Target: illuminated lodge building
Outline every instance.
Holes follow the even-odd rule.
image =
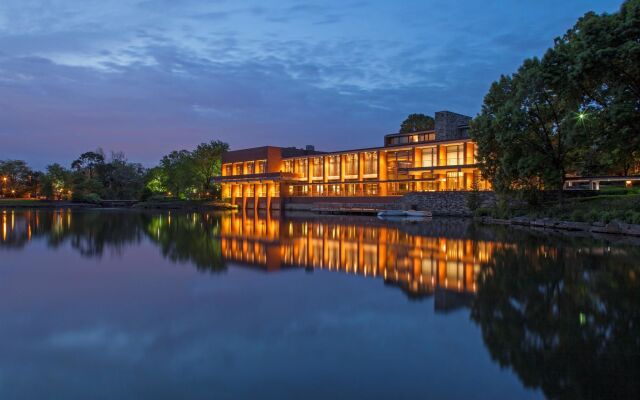
[[[476,163],[476,144],[469,138],[468,129],[470,117],[446,111],[435,113],[435,129],[431,131],[385,135],[383,147],[320,153],[311,146],[303,149],[268,146],[226,152],[222,159],[222,176],[215,178],[215,182],[221,184],[223,198],[242,208],[280,208],[282,203],[307,198],[319,199],[360,198],[371,200],[399,196],[411,192],[469,190],[477,186],[480,190],[489,189],[488,183],[481,178]]]
[[[289,268],[307,268],[320,269],[383,280],[387,284],[399,287],[411,297],[423,297],[445,292],[465,295],[474,295],[477,289],[476,279],[482,263],[488,262],[496,246],[501,246],[495,242],[439,237],[418,236],[403,231],[397,227],[382,226],[365,226],[324,220],[314,222],[265,218],[243,214],[234,214],[221,220],[220,239],[222,255],[225,260],[258,268],[265,271],[273,272]],[[436,297],[441,304],[445,300],[450,303],[456,297],[445,299]],[[455,308],[455,304],[448,304],[446,308]]]

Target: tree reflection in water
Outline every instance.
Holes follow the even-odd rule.
[[[483,264],[478,277],[478,289],[471,310],[471,317],[481,328],[485,343],[492,356],[502,367],[512,367],[527,387],[541,388],[548,398],[640,398],[640,281],[640,251],[636,248],[610,248],[605,245],[585,246],[560,240],[538,239],[523,235],[517,246],[496,248],[491,258]]]
[[[187,264],[192,262],[198,270],[216,272],[225,270],[226,266],[223,260],[219,237],[220,223],[220,216],[215,214],[198,213],[182,214],[141,214],[141,219],[147,236],[160,247],[164,257],[174,262]]]
[[[123,217],[122,213],[116,212],[72,212],[68,210],[43,211],[35,210],[23,211],[25,212],[7,211],[2,211],[2,246],[14,248],[22,248],[31,240],[37,238],[44,238],[49,247],[56,248],[68,243],[84,257],[96,258],[102,257],[106,250],[118,253],[127,245],[139,243],[144,234],[140,220],[136,218]]]
[[[549,398],[640,398],[640,247],[611,245],[601,240],[559,237],[501,228],[488,228],[445,220],[423,225],[394,226],[370,220],[365,222],[285,221],[270,219],[222,216],[212,213],[167,213],[39,211],[1,211],[0,248],[24,248],[33,238],[40,238],[54,249],[67,243],[85,257],[102,257],[107,250],[117,252],[146,240],[158,246],[165,258],[177,263],[193,264],[201,271],[224,271],[227,260],[272,271],[287,267],[319,268],[378,279],[399,287],[413,299],[435,295],[435,307],[446,311],[470,306],[472,320],[478,324],[490,354],[501,366],[513,369],[527,387],[540,388]]]
[[[22,248],[32,239],[43,238],[49,247],[57,248],[67,243],[84,257],[101,258],[108,251],[118,254],[127,246],[139,244],[145,237],[160,247],[164,257],[176,263],[193,263],[199,271],[220,271],[226,268],[221,256],[220,242],[216,235],[219,228],[219,216],[203,214],[180,214],[176,217],[172,218],[170,213],[146,213],[115,211],[82,211],[60,210],[50,211],[30,210],[25,212],[7,211],[1,213],[2,233],[0,247],[15,248]]]

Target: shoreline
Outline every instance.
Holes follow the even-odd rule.
[[[516,217],[509,219],[502,219],[484,216],[486,217],[474,217],[475,220],[483,224],[492,225],[504,225],[542,229],[557,230],[571,232],[584,232],[598,234],[619,235],[623,236],[640,237],[640,225],[636,224],[630,224],[618,221],[612,221],[608,223],[598,222],[590,223],[586,222],[566,221],[547,218],[539,219],[535,219],[524,217]]]
[[[62,201],[30,200],[0,200],[0,210],[21,209],[95,209],[100,210],[117,209],[137,211],[154,210],[218,211],[231,211],[238,209],[226,203],[211,202],[183,201],[151,202],[104,202],[97,204]],[[635,238],[640,237],[640,224],[630,224],[614,220],[608,223],[598,222],[593,223],[559,220],[548,218],[539,219],[524,217],[516,217],[508,219],[495,218],[486,216],[476,217],[458,215],[454,218],[468,218],[485,225],[498,225],[529,228],[539,230],[548,230],[568,232],[577,232],[604,235],[626,236]],[[316,218],[321,216],[314,213],[304,212],[300,213],[292,212],[292,217],[305,217]],[[442,218],[450,218],[455,216],[435,215],[432,220]]]
[[[48,209],[52,210],[57,209],[112,209],[135,210],[198,210],[221,211],[230,211],[237,208],[227,204],[215,202],[187,201],[146,202],[128,201],[104,201],[97,203],[85,203],[65,201],[33,200],[0,200],[0,209]]]

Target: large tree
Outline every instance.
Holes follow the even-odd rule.
[[[577,122],[575,117],[578,107],[573,98],[565,95],[563,89],[554,78],[553,69],[538,59],[525,60],[522,67],[512,77],[504,77],[492,86],[487,96],[480,114],[473,123],[471,133],[478,143],[478,157],[483,165],[483,173],[491,178],[497,190],[561,189],[568,171],[571,167],[571,153],[575,148],[574,135]]]
[[[35,189],[34,172],[24,160],[0,160],[0,186],[4,195],[14,197],[20,197],[28,195]]]
[[[208,193],[213,196],[219,191],[217,185],[213,185],[212,181],[214,177],[221,175],[221,160],[222,154],[228,150],[228,144],[220,141],[210,141],[212,142],[200,144],[191,154],[193,169],[196,175],[198,186],[202,193]]]
[[[86,172],[89,178],[94,178],[97,173],[97,169],[102,166],[105,162],[105,158],[102,149],[97,149],[99,150],[86,152],[81,154],[79,158],[72,162],[71,167],[75,170],[79,172]]]
[[[191,152],[184,150],[173,151],[161,159],[159,167],[162,171],[161,177],[163,178],[162,186],[168,189],[172,196],[182,198],[191,197],[196,185],[196,177],[193,171],[193,165]]]
[[[138,199],[143,191],[146,172],[145,168],[141,164],[128,162],[123,152],[113,152],[110,161],[102,166],[100,175],[100,179],[104,187],[104,191],[106,198],[113,199]]]
[[[503,77],[492,85],[484,101],[481,113],[473,120],[471,134],[478,144],[478,154],[483,174],[492,181],[496,190],[505,191],[524,189],[561,189],[567,174],[628,174],[637,172],[640,158],[640,0],[630,0],[624,3],[619,13],[599,15],[588,13],[549,50],[541,60],[535,59],[526,60],[515,74]]]
[[[55,163],[47,166],[46,171],[42,179],[42,189],[43,195],[50,199],[60,199],[68,197],[68,193],[72,190],[72,179],[71,177],[72,173],[59,164]]]
[[[435,126],[435,122],[433,118],[429,116],[423,114],[414,114],[410,114],[401,124],[399,133],[407,133],[425,131],[433,130]]]
[[[597,164],[601,172],[629,174],[640,160],[640,0],[629,0],[624,3],[619,13],[599,15],[591,12],[582,17],[563,37],[556,39],[555,46],[546,53],[545,60],[558,68],[557,78],[562,80],[563,85],[575,95],[579,96],[584,114],[589,124],[585,128],[592,137],[591,149],[598,155]]]

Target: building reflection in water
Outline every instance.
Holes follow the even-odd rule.
[[[412,298],[436,295],[436,309],[446,310],[466,304],[477,290],[476,279],[481,263],[487,262],[494,249],[500,243],[478,240],[420,236],[403,231],[400,226],[370,225],[330,220],[311,221],[307,220],[282,220],[243,214],[236,214],[222,219],[220,231],[222,254],[226,260],[257,267],[270,271],[299,267],[328,270],[384,280],[386,284],[398,286]]]
[[[411,298],[433,297],[436,312],[469,307],[471,320],[480,328],[484,342],[492,358],[502,366],[513,368],[526,387],[541,388],[548,398],[580,398],[589,393],[591,398],[637,398],[640,390],[640,291],[640,247],[588,238],[557,236],[548,231],[518,230],[501,227],[478,228],[468,222],[460,224],[443,219],[420,225],[385,224],[374,219],[323,218],[314,220],[278,219],[256,215],[201,213],[161,213],[42,211],[34,210],[14,211],[0,211],[1,224],[0,249],[22,248],[37,238],[44,239],[49,247],[54,248],[66,243],[85,257],[100,258],[106,250],[117,250],[146,241],[157,246],[164,257],[174,262],[187,263],[202,271],[213,272],[225,270],[228,263],[271,271],[296,268],[319,269],[370,279],[378,279],[401,289]]]

